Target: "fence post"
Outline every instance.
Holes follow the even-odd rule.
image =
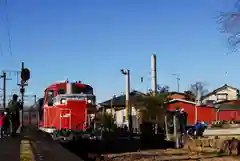
[[[31,115],[32,113],[29,109],[29,125],[31,125],[31,117],[32,119]]]

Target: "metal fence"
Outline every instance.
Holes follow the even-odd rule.
[[[23,117],[23,121],[24,125],[37,125],[38,123],[38,113],[36,109],[37,108],[31,108],[24,110]],[[3,112],[4,110],[4,109],[0,107],[0,112]],[[21,118],[20,116],[20,120],[21,122]]]
[[[36,109],[28,109],[30,110],[25,110],[23,114],[23,121],[24,125],[37,125],[38,121],[37,122],[38,118],[38,113]]]

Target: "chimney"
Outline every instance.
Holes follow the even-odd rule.
[[[153,54],[151,58],[151,62],[152,76],[152,89],[154,96],[156,94],[157,90],[157,80],[156,65],[156,54]]]

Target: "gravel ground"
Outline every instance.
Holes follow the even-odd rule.
[[[240,157],[220,156],[224,154],[220,154],[215,150],[210,148],[207,148],[203,149],[193,149],[195,150],[190,152],[186,149],[181,149],[177,150],[175,149],[159,150],[145,151],[128,154],[116,155],[112,155],[108,156],[113,158],[107,160],[107,156],[105,160],[114,161],[163,161],[179,161],[183,160],[198,161],[235,161],[239,160],[240,161]]]
[[[30,149],[33,148],[33,152],[35,156],[35,160],[38,161],[59,161],[63,160],[72,161],[83,161],[81,158],[70,152],[59,144],[55,142],[49,137],[40,132],[38,132],[34,129],[29,128],[25,128],[24,132],[19,135],[21,136],[17,136],[13,138],[11,137],[5,137],[5,138],[1,140],[0,145],[0,161],[19,161],[20,159],[20,146],[21,140],[29,140],[30,142]]]
[[[115,159],[113,160],[105,159],[105,161],[186,161],[184,160],[193,161],[240,161],[240,158],[234,157],[220,157],[210,158],[198,159],[200,158],[192,159],[184,159],[179,156],[180,157],[169,157],[168,159],[163,157],[159,158],[143,158],[139,159],[127,158]]]
[[[40,160],[49,161],[59,161],[63,160],[72,161],[82,161],[82,159],[69,151],[56,142],[52,140],[49,136],[41,132],[37,132],[37,130],[35,129],[31,129],[31,128],[26,131],[25,138],[29,139],[31,142],[34,150],[36,161]]]
[[[238,157],[223,157],[219,158],[215,158],[203,159],[197,160],[200,161],[240,161],[240,158]],[[195,160],[188,160],[191,161],[197,161]]]
[[[3,161],[19,161],[20,155],[20,140],[19,138],[15,138],[8,137],[4,138],[0,144],[0,160]]]

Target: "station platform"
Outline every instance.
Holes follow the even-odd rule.
[[[24,161],[22,160],[29,161],[36,161],[40,160],[49,161],[59,161],[63,160],[74,161],[83,161],[80,157],[69,151],[59,144],[51,139],[52,138],[43,133],[38,131],[36,128],[32,127],[25,127],[23,132],[21,133],[17,136],[13,138],[8,136],[0,140],[0,160],[3,161],[9,161],[7,160],[16,161]]]

